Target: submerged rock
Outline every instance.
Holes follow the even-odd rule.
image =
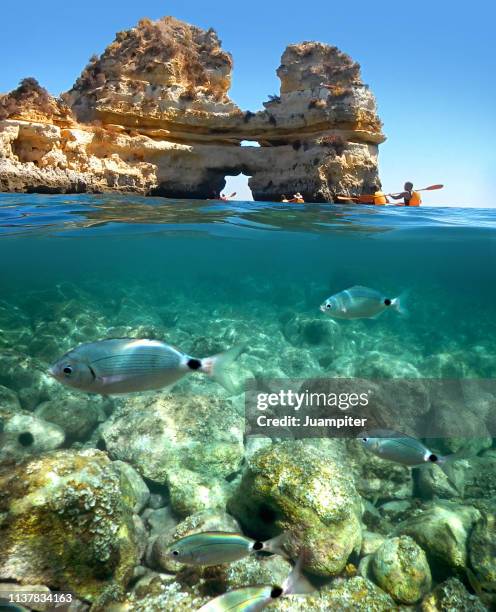
[[[376,552],[379,547],[384,543],[385,539],[383,535],[369,531],[363,531],[362,543],[360,553],[360,557],[364,557],[368,555],[371,555]]]
[[[420,608],[422,612],[487,612],[488,608],[475,596],[470,594],[462,583],[457,578],[450,578],[439,585],[428,595],[424,599],[421,604]]]
[[[26,457],[57,449],[64,443],[65,437],[63,430],[56,425],[25,411],[14,412],[6,411],[0,407],[0,418],[2,426],[0,432],[0,463],[14,463]]]
[[[6,351],[0,354],[0,384],[8,388],[16,393],[22,408],[31,412],[42,401],[50,399],[49,390],[53,383],[46,374],[44,365],[35,359],[23,355],[13,351]]]
[[[228,400],[221,400],[216,396],[156,395],[129,400],[115,411],[101,427],[100,432],[111,458],[128,462],[144,477],[158,484],[167,484],[170,491],[170,501],[173,511],[183,517],[207,508],[223,506],[230,487],[227,477],[239,470],[243,456],[243,419],[233,408]]]
[[[174,530],[178,522],[177,518],[172,513],[170,506],[154,509],[149,508],[143,513],[143,517],[149,529],[151,536],[167,535],[170,532]]]
[[[442,575],[448,567],[449,571],[463,573],[467,563],[467,542],[473,526],[480,517],[480,513],[475,507],[446,501],[437,501],[426,504],[417,514],[403,522],[395,530],[395,535],[409,535],[419,544],[426,553],[432,568]]]
[[[492,508],[481,508],[481,518],[475,525],[470,535],[468,544],[470,564],[478,582],[480,582],[482,589],[496,592],[496,504],[493,503]]]
[[[394,598],[398,603],[413,604],[419,601],[431,588],[431,573],[424,551],[407,535],[386,540],[373,555],[370,568],[377,584]]]
[[[283,330],[285,336],[287,340],[297,347],[301,349],[302,345],[315,346],[323,344],[330,350],[336,350],[336,344],[341,344],[343,341],[341,330],[336,322],[329,318],[320,318],[313,316],[294,314],[285,324]]]
[[[61,589],[68,589],[80,597],[93,601],[114,597],[122,593],[138,560],[138,556],[132,508],[126,505],[121,478],[105,454],[95,450],[81,452],[59,451],[28,460],[12,469],[4,468],[0,470],[0,537],[3,552],[0,556],[0,579],[45,584]]]
[[[10,412],[21,412],[21,407],[17,393],[11,389],[7,387],[0,385],[0,405],[1,409],[6,410]]]
[[[68,441],[84,441],[89,437],[99,422],[104,421],[106,417],[103,407],[103,401],[99,398],[88,400],[83,397],[76,398],[70,397],[65,398],[61,397],[50,401],[42,402],[35,410],[36,415],[46,420],[56,424],[63,429]]]
[[[116,605],[107,608],[105,612],[151,612],[160,611],[191,612],[197,610],[217,594],[206,595],[198,593],[197,589],[193,589],[190,581],[178,582],[175,576],[164,574],[151,573],[144,576],[135,586],[132,591]],[[196,580],[193,576],[193,585]]]
[[[112,465],[116,471],[122,475],[121,484],[123,487],[123,495],[125,496],[127,504],[132,508],[134,513],[139,514],[146,506],[150,497],[150,492],[144,480],[132,466],[122,461],[114,461]]]
[[[346,440],[346,446],[348,450],[350,467],[354,471],[356,487],[360,494],[367,499],[373,501],[380,500],[384,501],[411,498],[413,491],[413,479],[411,469],[397,463],[380,458],[367,451],[358,440]]]
[[[335,610],[341,612],[392,612],[398,609],[393,599],[371,581],[359,576],[348,579],[339,579],[331,586],[325,587],[316,593],[305,596],[295,596],[278,600],[271,608],[280,612],[327,612]]]
[[[298,556],[298,550],[305,549],[305,567],[309,572],[325,576],[335,575],[342,571],[352,551],[359,550],[361,542],[361,527],[360,523],[361,505],[359,497],[344,465],[341,461],[341,448],[332,441],[320,446],[314,446],[301,441],[288,441],[275,444],[254,454],[251,458],[238,488],[229,501],[228,509],[241,523],[247,532],[264,539],[286,530],[293,541],[289,547],[294,558]]]

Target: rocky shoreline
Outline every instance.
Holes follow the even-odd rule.
[[[262,112],[243,111],[228,98],[233,62],[212,29],[206,31],[169,17],[153,22],[145,18],[129,31],[119,32],[100,57],[94,56],[70,90],[56,100],[33,79],[25,79],[18,89],[0,97],[0,192],[87,193],[117,192],[183,198],[216,198],[224,186],[224,176],[241,172],[251,177],[249,183],[256,200],[280,200],[281,194],[300,191],[308,201],[332,201],[337,193],[356,194],[369,191],[378,178],[378,145],[385,140],[373,95],[361,79],[359,65],[335,47],[314,41],[287,46],[277,72],[281,81],[280,94],[266,101]],[[243,140],[256,141],[261,146],[239,146]]]

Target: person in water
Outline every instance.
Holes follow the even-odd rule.
[[[421,202],[422,202],[420,193],[418,191],[414,191],[412,182],[405,182],[404,187],[404,192],[397,194],[387,194],[395,200],[403,199],[403,204],[395,204],[401,206],[401,205],[408,206],[420,206]]]
[[[300,192],[296,192],[293,196],[289,201],[289,202],[296,203],[304,203],[305,201],[301,193]]]
[[[223,193],[220,194],[219,199],[222,201],[228,201],[235,197],[237,195],[236,192],[234,192],[229,195],[227,195]]]

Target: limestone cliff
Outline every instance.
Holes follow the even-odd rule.
[[[232,66],[232,56],[223,50],[215,32],[194,27],[169,17],[153,22],[145,18],[129,31],[120,32],[100,57],[93,57],[70,91],[56,101],[32,79],[24,80],[19,89],[0,98],[0,189],[6,191],[88,192],[115,191],[193,198],[213,197],[224,187],[224,175],[242,172],[252,177],[249,184],[257,200],[279,200],[282,193],[301,192],[308,201],[331,201],[336,193],[358,193],[369,190],[378,175],[377,156],[379,143],[384,140],[373,94],[361,80],[359,65],[335,47],[311,41],[287,47],[277,72],[281,81],[280,96],[272,96],[259,113],[243,112],[228,97]],[[241,140],[259,141],[260,147],[240,147]]]

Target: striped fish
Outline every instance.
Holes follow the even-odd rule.
[[[286,533],[264,542],[254,540],[238,533],[234,533],[218,531],[208,531],[189,535],[176,541],[169,547],[168,554],[170,558],[178,562],[191,565],[208,566],[234,562],[251,554],[262,551],[286,556],[283,547],[286,537]]]
[[[361,286],[354,286],[330,297],[320,306],[320,310],[333,318],[350,320],[351,319],[376,318],[387,309],[391,309],[403,314],[407,314],[404,305],[404,297],[390,298],[373,289]]]
[[[202,359],[194,358],[163,342],[155,340],[123,338],[125,339],[110,339],[83,344],[68,352],[49,368],[49,374],[64,385],[86,392],[105,395],[126,393],[158,389],[170,386],[188,374],[197,371],[210,375],[232,393],[236,393],[236,388],[225,370],[244,350],[244,346],[236,346],[224,353]]]
[[[258,612],[264,609],[274,601],[282,597],[298,594],[308,594],[314,592],[315,588],[302,573],[302,557],[300,557],[282,586],[272,585],[262,585],[243,587],[224,594],[212,600],[198,610],[198,612]]]

